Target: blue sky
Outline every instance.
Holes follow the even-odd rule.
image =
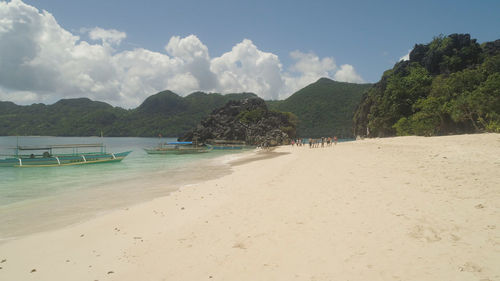
[[[251,73],[245,79],[241,78],[238,83],[221,82],[220,73],[228,74],[231,68],[226,60],[219,72],[213,71],[218,80],[217,85],[209,83],[202,87],[199,76],[193,75],[199,82],[188,84],[194,87],[175,86],[180,94],[185,94],[199,86],[200,90],[228,92],[241,89],[256,92],[266,98],[285,98],[296,88],[323,75],[351,82],[377,82],[385,69],[389,69],[417,43],[426,43],[439,34],[469,33],[480,42],[500,39],[500,1],[322,1],[130,1],[100,0],[75,1],[25,0],[25,4],[50,13],[58,23],[60,27],[90,44],[104,45],[104,39],[100,42],[90,38],[89,30],[97,28],[125,33],[113,47],[112,56],[138,48],[175,57],[175,48],[170,48],[171,52],[164,50],[172,37],[178,36],[181,41],[191,35],[196,36],[196,46],[206,47],[207,62],[232,51],[234,47],[248,39],[244,45],[264,54],[272,54],[281,66],[280,72],[282,84],[269,80],[265,86],[256,87],[254,82],[243,85],[241,81],[248,81]],[[130,106],[136,105],[147,93],[140,94],[137,98],[119,102],[118,97],[124,93],[96,93],[90,97]],[[40,94],[36,88],[16,90],[30,94],[33,100],[50,101],[62,95],[54,96]],[[13,98],[16,92],[12,87],[3,85],[4,97],[23,102],[21,98]],[[321,66],[307,68],[315,62],[319,62]],[[209,62],[211,71],[214,66]],[[232,62],[242,60],[235,58]],[[162,90],[154,88],[145,90]],[[267,72],[261,69],[254,71]]]
[[[378,81],[383,71],[390,67],[416,43],[426,43],[439,34],[469,33],[480,42],[500,39],[500,1],[302,1],[114,1],[110,0],[64,1],[35,0],[25,2],[51,12],[62,26],[71,30],[96,26],[127,32],[127,38],[122,47],[127,48],[138,46],[161,52],[171,36],[178,35],[183,36],[194,34],[208,47],[212,56],[220,55],[245,38],[251,39],[260,49],[277,54],[285,64],[288,59],[288,53],[295,50],[312,51],[321,57],[333,56],[338,64],[348,63],[353,65],[367,82]]]

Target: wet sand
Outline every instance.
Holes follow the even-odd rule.
[[[252,158],[252,151],[238,151],[241,153],[229,154],[220,152],[216,158],[205,158],[171,167],[149,171],[145,170],[136,177],[104,179],[96,185],[67,191],[63,191],[50,195],[0,206],[0,244],[6,241],[39,232],[52,230],[81,222],[123,207],[130,206],[151,200],[155,198],[165,196],[181,187],[199,183],[211,179],[215,179],[231,173],[231,166],[228,162],[237,161],[233,159],[240,159]],[[51,183],[41,182],[40,189]],[[85,174],[81,178],[85,181]]]
[[[245,163],[241,161],[232,167],[234,173],[182,188],[167,196],[101,216],[83,223],[10,241],[0,245],[0,280],[309,280],[500,280],[500,134],[482,134],[426,138],[410,137],[375,139],[341,143],[329,148],[281,147],[274,151],[282,155]]]

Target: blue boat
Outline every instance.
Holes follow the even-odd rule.
[[[160,143],[157,147],[151,148],[144,148],[145,152],[149,154],[189,154],[204,153],[208,152],[212,150],[212,145],[199,144],[195,142],[168,142],[166,143]]]
[[[107,153],[105,146],[101,143],[96,144],[67,144],[40,146],[16,146],[14,154],[6,155],[4,159],[0,159],[0,167],[43,167],[64,166],[102,163],[119,162],[123,160],[131,151],[116,153]]]

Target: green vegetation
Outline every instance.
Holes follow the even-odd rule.
[[[279,112],[281,116],[282,119],[287,120],[286,123],[290,125],[288,126],[284,126],[280,127],[280,130],[284,131],[287,135],[293,138],[297,137],[297,126],[299,122],[298,117],[294,114],[290,112]],[[278,112],[273,110],[272,110],[274,112]]]
[[[487,132],[500,132],[500,40],[480,45],[467,34],[453,34],[448,36],[439,36],[427,45],[417,44],[410,54],[410,60],[397,63],[394,68],[385,72],[380,81],[366,92],[354,116],[356,134],[374,136],[413,135],[422,135],[427,136],[460,133]]]
[[[246,98],[255,98],[256,94],[248,93],[220,95],[195,92],[183,98],[170,91],[164,91],[148,97],[137,109],[127,110],[104,103],[90,100],[86,98],[61,100],[52,105],[36,104],[28,106],[18,106],[11,102],[0,102],[0,135],[41,135],[64,136],[98,136],[102,133],[106,136],[165,136],[180,136],[193,128],[216,108],[220,108],[230,100],[240,100]],[[294,124],[288,128],[281,128],[291,136],[308,137],[316,137],[334,135],[341,137],[352,137],[352,114],[361,97],[364,90],[370,87],[370,84],[357,84],[337,82],[323,78],[292,95],[284,101],[267,101],[269,108],[275,111],[281,111],[282,117]],[[257,110],[241,113],[238,119],[244,123],[251,123],[265,117]]]
[[[298,119],[296,115],[290,112],[282,112],[275,110],[270,110],[269,113],[266,109],[258,108],[258,109],[247,111],[242,111],[237,115],[236,120],[244,124],[253,124],[257,123],[261,120],[268,118],[273,118],[271,117],[277,118],[281,120],[283,124],[288,124],[288,126],[278,128],[283,131],[292,138],[297,136],[296,127],[297,129]]]
[[[266,113],[266,111],[260,108],[258,109],[257,109],[249,111],[243,111],[238,114],[237,119],[239,121],[246,124],[251,123],[255,123],[264,118]]]
[[[362,97],[364,91],[365,91],[373,84],[356,84],[352,83],[338,82],[325,78],[321,78],[317,82],[313,83],[298,91],[288,98],[282,101],[268,101],[268,106],[272,109],[286,112],[290,112],[297,116],[298,120],[297,135],[300,137],[314,137],[331,136],[335,135],[342,138],[346,138],[353,137],[352,122],[353,114]]]
[[[256,95],[249,93],[223,95],[219,94],[209,94],[198,92],[183,98],[170,91],[164,91],[149,97],[137,109],[127,110],[104,103],[95,101],[85,98],[61,100],[51,105],[35,104],[28,106],[19,106],[9,102],[0,102],[0,135],[41,135],[64,136],[98,136],[102,133],[106,136],[157,136],[161,134],[165,136],[179,136],[194,127],[213,110],[222,106],[230,100],[237,100],[256,97]]]

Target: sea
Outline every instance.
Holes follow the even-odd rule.
[[[54,167],[0,167],[0,242],[34,233],[58,228],[80,222],[110,211],[129,206],[167,195],[173,191],[230,173],[230,162],[237,159],[250,150],[220,151],[214,150],[208,153],[177,155],[148,155],[143,148],[156,146],[160,142],[175,141],[175,138],[95,137],[0,137],[0,154],[12,154],[12,148],[18,145],[79,144],[104,143],[108,152],[116,153],[126,151],[132,151],[122,162]]]

